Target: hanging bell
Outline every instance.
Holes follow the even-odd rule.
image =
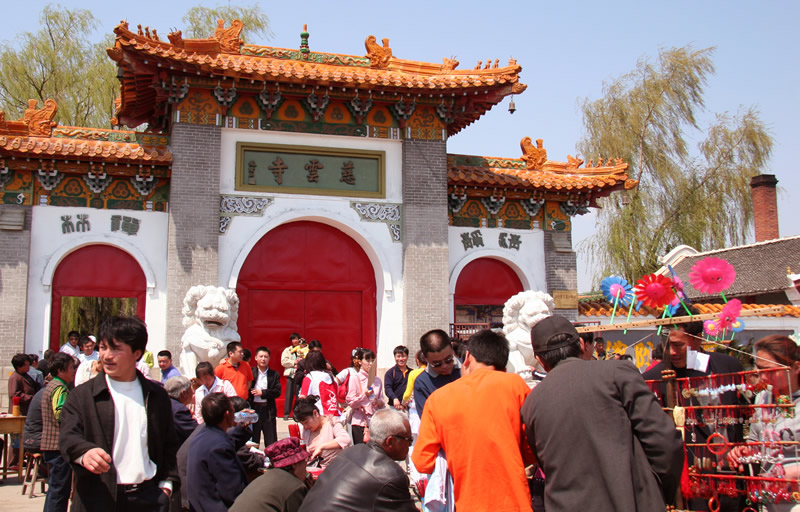
[[[508,108],[509,113],[512,114],[516,111],[516,107],[513,98],[510,101]]]

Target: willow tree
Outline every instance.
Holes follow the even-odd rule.
[[[115,98],[119,91],[115,63],[107,57],[105,48],[114,44],[110,36],[98,43],[93,43],[88,39],[98,26],[98,21],[87,9],[65,9],[57,5],[47,5],[40,14],[41,28],[36,32],[25,32],[16,36],[16,44],[3,43],[0,47],[0,110],[5,111],[7,119],[17,119],[22,117],[30,99],[38,99],[40,109],[45,99],[52,98],[58,103],[58,121],[63,125],[86,126],[108,126],[113,113]]]
[[[718,114],[708,128],[699,128],[698,117],[704,109],[704,96],[707,79],[714,71],[712,59],[713,48],[696,50],[689,46],[661,51],[655,64],[646,59],[639,60],[635,70],[603,85],[604,96],[596,100],[585,99],[582,106],[585,133],[578,145],[578,151],[587,158],[620,157],[630,164],[629,174],[640,182],[638,187],[600,200],[596,233],[580,249],[589,252],[598,264],[596,280],[613,273],[634,280],[659,268],[658,258],[676,246],[686,244],[702,251],[744,243],[753,223],[753,211],[749,184],[750,178],[764,170],[772,148],[772,139],[754,108],[741,109],[735,114]]]
[[[20,119],[27,108],[29,99],[37,99],[41,108],[45,99],[54,98],[58,105],[57,121],[62,125],[108,127],[114,112],[114,101],[119,93],[116,64],[107,56],[106,48],[114,46],[114,34],[109,34],[99,42],[92,42],[91,38],[99,26],[99,21],[87,9],[68,9],[52,3],[44,8],[39,17],[41,28],[35,32],[26,32],[15,35],[13,43],[5,42],[0,45],[0,110],[4,111],[7,119]],[[226,20],[227,27],[232,19],[241,19],[244,23],[243,37],[259,35],[270,37],[268,17],[256,5],[251,7],[228,6],[215,8],[195,7],[188,10],[185,18],[184,38],[207,38],[214,35],[218,18]]]

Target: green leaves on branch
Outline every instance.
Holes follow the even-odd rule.
[[[252,43],[251,37],[258,36],[267,40],[273,35],[269,27],[269,19],[263,12],[258,4],[242,7],[234,6],[218,6],[214,8],[199,6],[189,9],[182,19],[186,27],[183,32],[183,37],[197,39],[208,38],[213,35],[219,19],[224,19],[226,27],[230,26],[231,21],[237,19],[241,20],[245,26],[240,37],[247,43]]]
[[[704,108],[704,89],[709,75],[713,72],[712,49],[695,50],[688,46],[660,51],[657,64],[641,59],[634,71],[604,85],[604,97],[595,101],[586,100],[582,105],[585,133],[577,149],[585,158],[620,157],[630,164],[629,175],[640,181],[638,189],[617,193],[601,201],[596,233],[581,249],[589,251],[598,263],[597,281],[612,273],[634,280],[659,268],[658,257],[682,243],[703,251],[744,243],[752,225],[753,215],[749,180],[764,169],[772,148],[772,139],[755,109],[742,109],[736,115],[722,114],[708,127],[701,131],[696,117]],[[694,149],[690,141],[704,138]]]
[[[114,44],[111,36],[99,43],[90,43],[89,36],[97,29],[98,22],[88,10],[81,9],[69,10],[57,5],[47,5],[40,15],[41,29],[35,33],[27,32],[16,36],[17,45],[3,43],[0,47],[0,110],[5,110],[7,119],[20,119],[28,105],[28,99],[38,99],[40,109],[45,99],[52,98],[58,103],[58,122],[63,125],[84,126],[109,126],[109,119],[113,116],[114,100],[119,91],[115,64],[106,55],[105,48]]]

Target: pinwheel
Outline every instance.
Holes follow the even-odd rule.
[[[703,325],[704,325],[704,332],[711,337],[715,337],[720,334],[721,330],[717,320],[706,320]]]
[[[624,306],[631,303],[633,296],[631,287],[624,278],[617,276],[611,276],[604,279],[601,283],[601,289],[606,299],[614,302],[610,323],[613,323],[614,318],[617,308],[620,303]]]
[[[745,326],[745,322],[741,319],[737,319],[732,323],[731,328],[732,332],[735,333],[741,332],[744,330]]]
[[[737,299],[732,299],[723,306],[717,321],[718,326],[723,330],[731,329],[734,323],[740,315],[742,303]]]
[[[690,282],[699,292],[710,295],[723,292],[726,289],[734,282],[736,275],[734,267],[727,261],[719,258],[709,257],[701,260],[693,265],[689,274],[689,278]]]
[[[664,307],[670,304],[675,297],[672,280],[664,276],[656,274],[648,274],[639,279],[634,288],[637,298],[646,306],[654,308]]]

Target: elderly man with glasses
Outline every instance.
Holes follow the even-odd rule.
[[[416,379],[414,383],[414,398],[418,414],[421,418],[428,397],[437,389],[456,380],[461,376],[461,372],[457,365],[455,354],[449,336],[444,331],[436,329],[426,332],[420,339],[420,347],[428,363],[426,368]]]

